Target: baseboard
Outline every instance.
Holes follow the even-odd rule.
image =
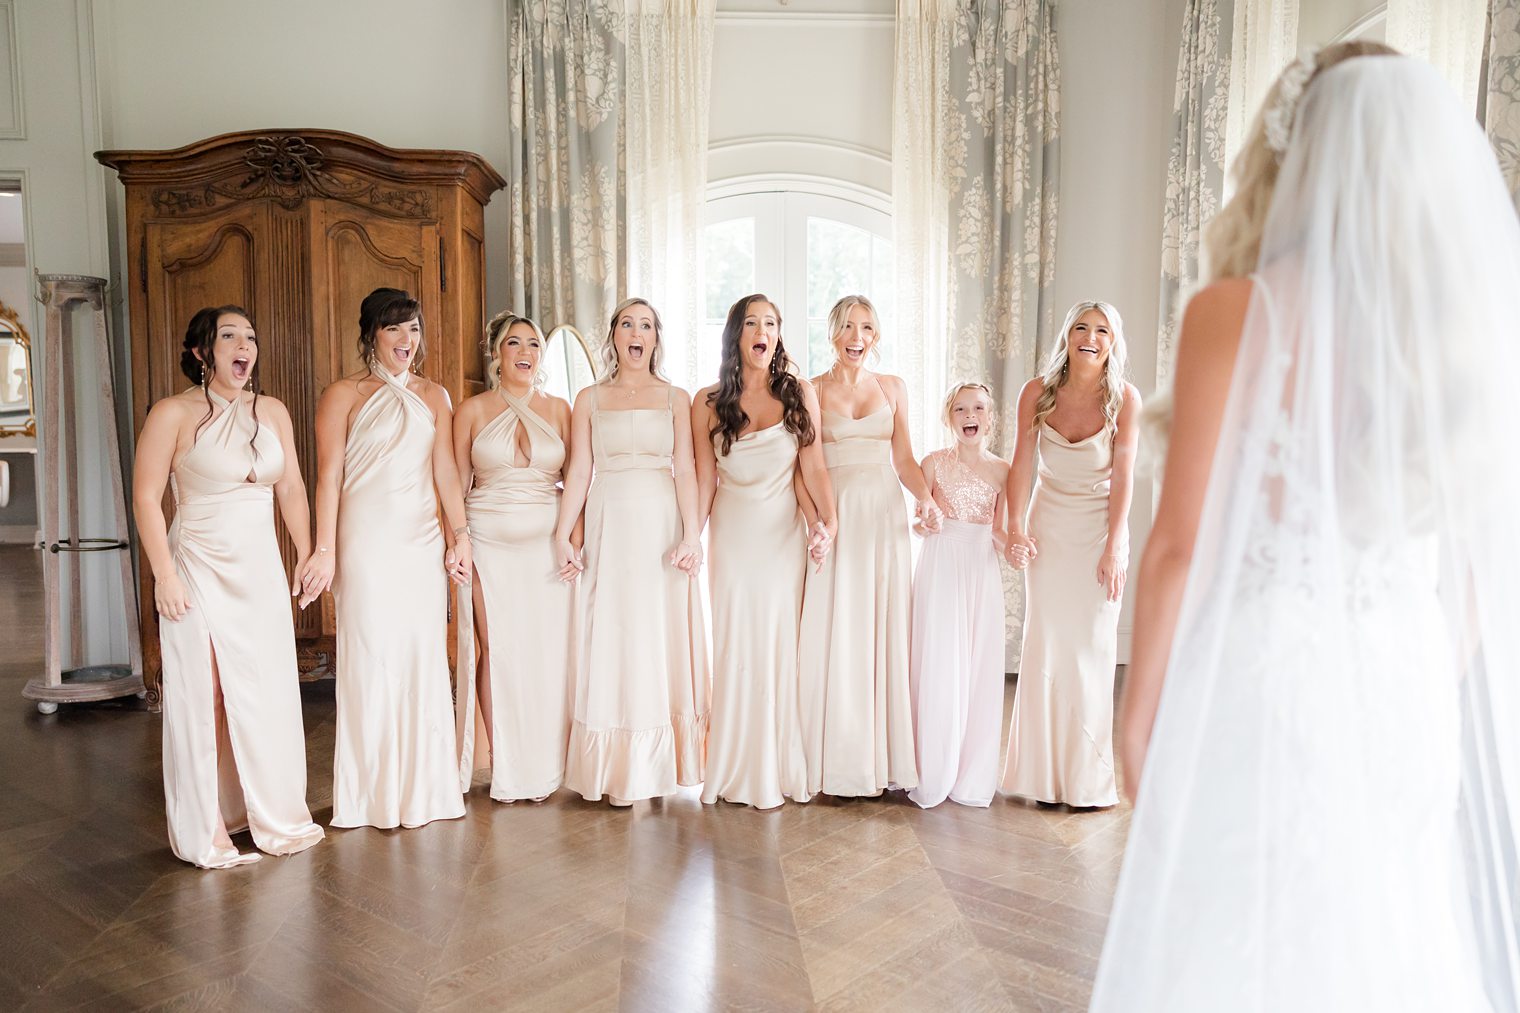
[[[16,544],[37,545],[41,540],[41,532],[31,525],[0,525],[0,544]]]

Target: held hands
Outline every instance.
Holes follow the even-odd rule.
[[[694,539],[683,539],[680,543],[672,552],[669,558],[670,563],[691,578],[695,578],[700,570],[702,562],[702,552],[700,542]]]
[[[815,565],[816,569],[821,571],[822,566],[831,550],[837,525],[831,525],[819,519],[810,529],[807,549],[809,557]]]
[[[1006,558],[1013,567],[1020,570],[1024,569],[1037,558],[1038,554],[1037,544],[1035,538],[1025,533],[1010,531],[1007,536]]]
[[[1108,602],[1118,602],[1122,596],[1127,576],[1127,562],[1119,553],[1106,550],[1098,565],[1096,573],[1098,583],[1103,586]]]
[[[450,580],[461,586],[470,585],[473,566],[472,547],[469,536],[465,534],[456,537],[455,545],[447,550],[445,556],[445,569]]]
[[[938,533],[941,529],[943,517],[942,511],[931,497],[926,497],[918,502],[915,515],[919,523],[915,527],[916,531],[921,524],[922,531],[919,533]]]
[[[570,583],[577,579],[584,568],[579,549],[567,538],[560,538],[555,540],[555,556],[558,576],[563,582]]]
[[[163,580],[155,580],[154,593],[156,610],[161,617],[178,622],[194,607],[181,581],[176,573]]]
[[[319,549],[297,565],[295,578],[292,587],[292,597],[298,597],[298,607],[303,610],[332,586],[335,568],[333,555],[330,551]]]

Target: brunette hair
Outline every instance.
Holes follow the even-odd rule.
[[[757,293],[740,298],[730,307],[723,331],[718,386],[706,395],[706,403],[713,408],[716,421],[709,434],[709,439],[721,435],[721,454],[726,456],[750,420],[740,405],[743,363],[740,342],[749,306],[757,302],[767,303],[774,310],[777,322],[776,348],[769,364],[768,391],[783,405],[783,425],[797,437],[799,446],[808,446],[815,440],[812,419],[807,409],[801,382],[794,373],[780,336],[781,314],[770,297]]]
[[[251,317],[247,310],[234,304],[199,309],[190,319],[183,339],[180,366],[183,374],[193,383],[202,387],[207,406],[206,414],[196,428],[195,436],[211,421],[215,408],[210,396],[207,370],[215,371],[214,349],[218,334],[220,319],[227,315],[240,315],[251,322]],[[250,376],[251,386],[254,396],[252,407],[254,433],[250,441],[251,447],[258,434],[257,403],[259,392],[259,359],[256,358]]]
[[[420,368],[426,356],[425,329],[419,302],[406,291],[383,287],[372,291],[361,303],[359,319],[359,352],[366,367],[372,367],[375,361],[378,333],[383,327],[399,325],[416,318],[419,326],[419,340],[410,361],[414,370]]]

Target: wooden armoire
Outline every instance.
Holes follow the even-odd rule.
[[[233,132],[169,151],[101,151],[96,158],[117,171],[125,187],[134,431],[139,432],[153,402],[188,385],[179,367],[183,335],[191,315],[204,305],[240,304],[249,310],[260,339],[260,387],[289,406],[307,490],[314,490],[316,458],[314,423],[317,398],[329,382],[361,368],[357,342],[359,301],[376,286],[409,290],[422,303],[427,355],[421,371],[447,388],[455,402],[484,389],[480,344],[485,316],[484,206],[505,182],[481,157],[467,152],[393,149],[350,133],[304,129]],[[303,672],[330,656],[333,628],[331,602],[294,613]],[[138,582],[146,680],[156,701],[160,661],[151,574],[143,564]],[[293,563],[291,546],[281,537],[288,567]]]

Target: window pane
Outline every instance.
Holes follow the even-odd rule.
[[[809,318],[826,317],[830,308],[837,299],[848,294],[866,294],[875,300],[875,294],[868,291],[872,281],[872,235],[866,231],[829,219],[809,217],[807,221],[807,269],[808,285],[807,302]]]
[[[705,228],[702,267],[704,278],[705,317],[723,320],[731,303],[746,293],[755,291],[755,222],[753,218],[738,218],[709,225]]]
[[[829,341],[826,317],[809,318],[807,329],[807,346],[801,357],[804,361],[804,372],[809,377],[818,375],[828,369],[834,361],[834,353]]]

